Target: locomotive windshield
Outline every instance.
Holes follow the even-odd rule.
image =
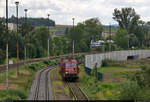
[[[65,64],[65,67],[70,67],[77,66],[77,64]]]

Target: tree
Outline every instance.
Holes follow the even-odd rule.
[[[79,47],[81,47],[83,43],[81,43],[84,38],[84,25],[80,23],[78,25],[73,28],[72,27],[67,35],[68,40],[69,44],[69,49],[72,49],[72,42],[74,39],[75,45],[75,52],[80,52],[82,48]],[[73,51],[71,50],[70,50],[71,52]]]
[[[5,50],[5,38],[6,40],[5,33],[6,30],[4,25],[1,19],[0,22],[0,64],[2,64],[5,58],[5,52],[4,54]]]
[[[19,31],[23,37],[29,32],[31,32],[34,28],[31,24],[27,23],[23,23],[19,28]]]
[[[114,8],[113,19],[116,20],[119,24],[120,28],[124,29],[130,34],[131,33],[135,33],[132,31],[135,31],[138,25],[138,20],[139,22],[140,16],[137,14],[136,14],[135,10],[132,8],[122,8],[121,10],[115,9]]]
[[[100,20],[97,18],[93,18],[89,19],[82,23],[78,23],[77,27],[76,25],[74,29],[72,28],[70,29],[68,35],[67,33],[67,38],[69,39],[70,45],[69,47],[71,50],[72,46],[72,40],[75,40],[75,52],[85,52],[90,50],[90,43],[92,39],[94,40],[98,40],[102,39],[102,35],[103,27],[101,24]]]
[[[138,44],[138,39],[135,34],[130,34],[129,37],[129,47],[135,46],[133,47],[138,46],[137,42]]]
[[[49,38],[48,28],[44,26],[40,26],[42,27],[39,27],[35,29],[29,34],[29,37],[30,41],[29,39],[30,44],[33,44],[29,46],[31,47],[31,49],[37,50],[34,52],[37,52],[37,54],[35,54],[35,57],[46,57],[47,55],[47,41]],[[30,53],[33,55],[31,51]]]
[[[150,21],[148,21],[145,25],[147,30],[146,34],[144,36],[144,42],[147,47],[150,46]]]
[[[98,40],[103,37],[102,36],[103,27],[101,23],[98,18],[91,18],[93,19],[89,19],[85,21],[85,25],[86,37],[91,38],[89,39],[93,38],[93,40]]]
[[[125,49],[128,48],[128,32],[126,30],[122,29],[118,29],[114,37],[114,40],[117,45],[118,46]]]

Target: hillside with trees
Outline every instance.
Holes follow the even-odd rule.
[[[18,19],[18,23],[21,24],[25,23],[26,22],[30,24],[35,27],[38,26],[55,26],[55,21],[51,20],[52,19],[48,20],[47,18],[30,18],[32,17],[28,18],[27,17],[27,21],[24,17],[22,17]],[[13,15],[10,17],[8,22],[11,23],[15,23],[16,25],[17,22],[16,17]],[[2,19],[3,22],[5,22],[5,18],[1,18],[0,19]]]

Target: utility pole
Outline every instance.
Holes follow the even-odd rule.
[[[17,2],[19,1],[15,2],[16,6],[16,11],[17,23],[17,33],[16,31],[17,35],[17,42],[16,46],[17,56],[17,62],[18,64],[19,57],[19,51],[18,38],[18,8],[19,2]],[[19,70],[18,65],[17,63],[17,77],[19,74]]]
[[[49,25],[48,26],[48,59],[49,57],[49,36],[50,34],[49,29],[50,31]],[[49,18],[50,14],[48,14],[48,24],[49,24]]]
[[[75,18],[72,18],[73,22],[73,35],[74,33],[74,22]],[[73,52],[72,52],[74,56],[74,38],[73,40],[73,46],[72,44],[73,48]]]
[[[25,59],[24,64],[26,64],[26,39],[24,35],[24,57],[25,57],[24,61]],[[27,11],[29,10],[25,9],[24,8],[25,14],[25,22],[27,25]]]
[[[6,0],[6,92],[8,92],[8,0]]]

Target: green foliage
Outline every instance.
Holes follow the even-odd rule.
[[[139,47],[143,45],[144,44],[146,46],[150,44],[146,42],[149,42],[150,40],[148,40],[150,37],[148,31],[149,33],[149,22],[147,22],[147,23],[141,20],[140,19],[140,15],[139,15],[135,12],[134,8],[123,8],[121,10],[115,9],[114,8],[113,19],[116,20],[119,24],[120,28],[125,30],[127,31],[129,35],[128,34],[129,43],[129,47],[135,46]],[[122,41],[122,40],[123,39],[119,40]],[[124,38],[123,36],[122,38]]]
[[[138,86],[145,87],[150,87],[150,77],[149,79],[150,75],[150,66],[146,65],[143,65],[142,67],[141,65],[142,71],[136,73],[130,78],[133,80],[138,81],[136,82],[140,85]]]
[[[42,25],[47,26],[55,26],[55,21],[51,20],[48,21],[48,19],[42,18],[27,18],[27,20],[23,17],[22,17],[18,19],[18,23],[21,24],[22,24],[27,21],[27,23],[28,23],[35,27],[38,26],[44,26]],[[15,16],[13,14],[10,19],[9,17],[9,23],[15,23],[16,24],[17,23],[16,20]],[[4,21],[5,21],[5,18],[0,18]]]
[[[93,40],[98,40],[102,39],[102,35],[103,27],[99,19],[97,18],[91,18],[93,19],[89,19],[82,23],[78,23],[78,25],[73,28],[70,29],[67,35],[67,39],[68,38],[70,43],[71,43],[69,47],[72,49],[72,42],[74,39],[75,43],[75,52],[85,52],[90,50],[90,42],[93,38]]]
[[[5,30],[6,30],[4,25],[2,21],[0,19],[0,64],[2,64],[5,58],[5,49],[4,51],[5,47],[4,44],[5,46],[5,37],[6,39],[5,34]]]
[[[120,99],[123,100],[133,100],[138,99],[139,95],[138,97],[140,89],[140,88],[137,83],[137,82],[128,81],[124,83],[123,83],[121,88],[120,95]]]
[[[132,33],[132,30],[135,29],[136,29],[137,24],[140,18],[141,17],[137,14],[136,13],[134,9],[132,8],[122,8],[121,10],[115,9],[114,8],[113,19],[116,20],[119,24],[119,26],[123,29],[125,29],[128,33]]]
[[[118,99],[118,95],[115,93],[118,91],[118,87],[120,87],[120,83],[111,83],[99,82],[95,83],[95,78],[94,76],[90,76],[86,74],[83,70],[82,68],[81,71],[79,75],[81,84],[83,86],[81,86],[84,91],[85,93],[86,91],[86,93],[90,99],[96,100],[99,99],[103,99],[99,96],[99,92],[100,92],[105,95],[105,98],[112,99],[112,100],[117,99]]]
[[[0,94],[0,100],[15,100],[26,99],[27,97],[25,94],[25,92],[21,90],[8,90],[8,94],[6,91],[1,91]]]
[[[53,66],[58,64],[59,62],[59,60],[44,60],[43,63],[45,63],[45,64]]]
[[[55,56],[60,55],[67,53],[69,53],[70,46],[67,42],[68,39],[65,37],[54,37],[52,38],[51,39],[50,46],[52,46],[52,49],[50,49],[50,54]]]
[[[104,59],[103,61],[102,59],[102,65],[100,66],[105,67],[109,65],[109,60],[108,59]]]
[[[139,72],[137,71],[120,71],[118,72],[113,72],[113,75],[118,76],[125,78],[130,79],[131,76],[135,75],[135,73]]]
[[[41,63],[34,63],[29,65],[25,68],[28,68],[34,71],[36,71],[43,67],[44,65]]]
[[[42,68],[46,67],[44,66],[46,65],[41,62],[37,63],[35,63],[20,67],[19,69],[21,70],[25,70],[29,72],[30,73],[29,75],[19,74],[19,77],[15,78],[11,77],[16,74],[17,70],[15,69],[9,70],[8,75],[9,80],[11,80],[10,84],[14,84],[18,86],[17,89],[11,90],[8,91],[8,93],[5,91],[0,91],[0,101],[3,100],[1,101],[6,100],[24,100],[28,97],[27,96],[32,84],[33,78],[36,72]],[[4,72],[5,73],[1,73],[0,76],[0,82],[5,82],[6,77],[6,73]]]
[[[51,60],[44,60],[43,63],[49,65],[50,61]]]
[[[128,35],[127,31],[122,29],[118,29],[114,37],[114,40],[117,45],[117,47],[124,48],[124,49],[128,48]]]

